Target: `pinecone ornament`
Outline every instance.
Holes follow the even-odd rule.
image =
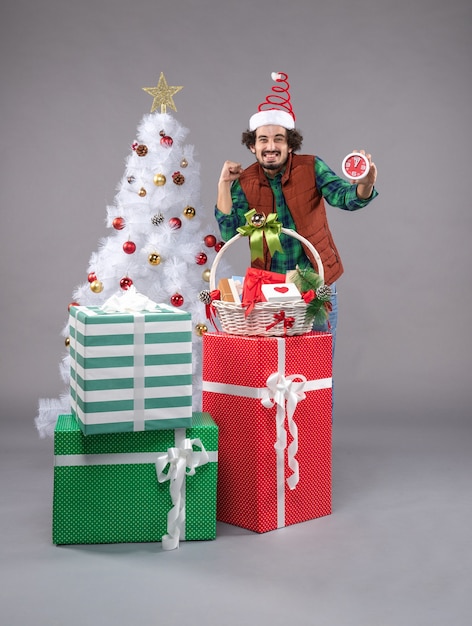
[[[151,218],[151,220],[152,224],[157,226],[163,223],[164,221],[164,216],[160,213],[156,214]]]
[[[177,185],[183,185],[185,181],[185,177],[184,177],[179,170],[172,175],[173,182]]]
[[[146,156],[148,152],[148,148],[147,146],[143,144],[139,144],[136,148],[136,152],[138,156],[142,157]]]
[[[211,295],[209,290],[204,290],[199,293],[199,299],[203,304],[207,305],[211,303],[212,302]]]
[[[331,298],[332,293],[331,289],[329,285],[322,285],[316,289],[316,296],[318,300],[325,302],[325,301],[329,301]]]

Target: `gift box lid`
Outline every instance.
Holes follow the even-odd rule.
[[[332,334],[323,332],[312,331],[303,335],[284,337],[240,336],[216,332],[203,334],[203,382],[215,382],[228,383],[257,388],[265,387],[268,376],[279,369],[279,358],[284,354],[286,376],[303,373],[307,380],[327,379],[332,377]],[[217,358],[221,353],[225,355],[224,362]]]
[[[160,452],[174,446],[175,438],[174,429],[131,432],[103,433],[90,435],[84,435],[80,429],[74,415],[59,415],[56,425],[54,436],[54,452],[55,456],[66,455],[88,455],[108,453],[115,453],[120,454],[146,452]],[[192,419],[192,427],[185,429],[187,439],[200,438],[207,451],[216,451],[218,447],[218,428],[208,412],[194,412]]]
[[[122,323],[134,322],[135,314],[130,312],[105,312],[100,306],[71,306],[69,313],[71,317],[76,319],[85,324],[99,324]],[[174,307],[163,303],[155,305],[155,309],[151,311],[148,310],[140,312],[144,317],[145,321],[156,321],[163,322],[179,320],[191,320],[191,314],[185,310],[177,309]]]

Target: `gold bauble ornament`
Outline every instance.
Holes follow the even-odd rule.
[[[162,174],[158,173],[154,175],[153,180],[155,185],[158,186],[162,186],[166,184],[166,177]]]
[[[196,211],[194,207],[190,206],[186,206],[183,211],[184,216],[189,219],[191,219],[196,216]]]
[[[185,157],[181,159],[180,165],[182,168],[186,168],[188,166],[188,162],[186,158]]]
[[[156,266],[160,264],[161,262],[161,258],[159,254],[155,253],[150,253],[148,256],[148,261],[150,265]]]
[[[65,342],[64,342],[66,347],[69,347],[70,345],[70,337],[66,337]]]
[[[141,197],[145,197],[147,193],[145,188],[141,187],[138,193],[139,196]]]
[[[92,291],[93,292],[98,294],[99,293],[103,291],[103,286],[102,282],[98,280],[94,280],[94,281],[90,283],[90,288]]]
[[[202,279],[207,282],[209,282],[210,278],[210,269],[206,268],[202,273]]]
[[[195,327],[195,333],[200,337],[201,337],[208,331],[208,327],[205,324],[201,323],[197,323]]]

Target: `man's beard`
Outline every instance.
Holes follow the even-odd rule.
[[[285,165],[287,161],[287,159],[283,162],[277,162],[279,163],[271,162],[267,163],[263,161],[264,154],[262,154],[262,156],[260,160],[258,158],[258,162],[263,169],[267,171],[277,171],[282,169]]]

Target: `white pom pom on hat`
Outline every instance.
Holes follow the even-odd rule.
[[[272,93],[267,96],[266,100],[259,105],[258,112],[251,116],[249,123],[249,130],[253,131],[261,126],[268,125],[278,125],[290,130],[295,128],[295,118],[290,99],[288,75],[282,72],[273,72],[271,75],[272,80],[278,84],[272,87]]]

